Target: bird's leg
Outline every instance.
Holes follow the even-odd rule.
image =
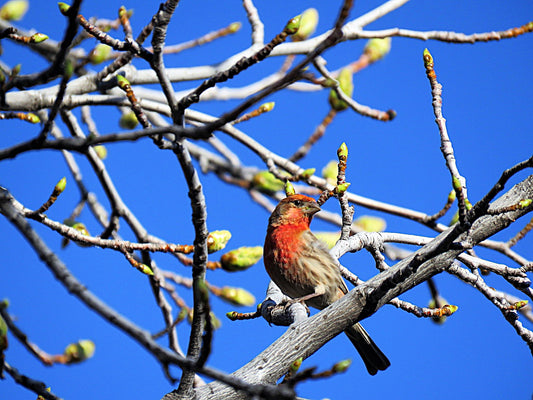
[[[305,305],[307,307],[306,303],[304,302],[308,300],[315,297],[320,296],[326,293],[326,286],[324,285],[319,285],[314,288],[314,292],[301,297],[292,299],[287,301],[284,307],[286,309],[292,305],[293,304],[297,303],[301,303]]]

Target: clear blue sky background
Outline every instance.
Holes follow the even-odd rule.
[[[450,189],[449,178],[440,150],[428,83],[422,63],[422,51],[427,46],[435,57],[437,77],[444,87],[443,109],[461,173],[467,178],[470,199],[475,202],[495,183],[501,171],[531,156],[531,95],[533,88],[532,34],[498,42],[459,45],[394,38],[390,56],[355,76],[354,98],[359,102],[383,110],[394,108],[399,116],[391,123],[378,122],[347,111],[337,117],[318,146],[300,164],[320,170],[334,155],[339,144],[345,140],[350,150],[348,177],[353,193],[432,214],[441,208]],[[334,339],[304,363],[304,367],[316,366],[324,370],[343,358],[353,358],[354,362],[346,374],[298,386],[298,394],[311,399],[386,398],[409,399],[435,398],[529,399],[533,393],[531,376],[532,358],[528,348],[496,309],[478,292],[453,277],[444,274],[435,278],[441,293],[450,303],[458,305],[460,310],[441,327],[387,305],[363,324],[393,363],[386,372],[370,377],[344,335]],[[1,259],[0,297],[10,299],[10,311],[29,338],[50,353],[60,353],[68,343],[88,337],[97,344],[94,358],[80,365],[43,367],[11,336],[6,360],[25,374],[42,380],[64,399],[157,399],[173,389],[153,358],[128,337],[106,323],[63,289],[10,224],[0,217]],[[106,165],[124,200],[149,231],[173,243],[191,243],[193,238],[187,189],[175,157],[169,152],[159,152],[148,139],[134,143],[109,145]],[[130,267],[121,255],[99,249],[82,249],[73,244],[61,251],[59,237],[33,222],[45,241],[93,292],[135,322],[155,333],[163,327],[160,311],[156,308],[147,279]],[[414,1],[367,27],[371,30],[398,27],[419,30],[450,30],[467,33],[503,30],[525,24],[533,19],[533,4],[525,1],[454,1],[440,2]],[[176,44],[240,20],[244,26],[238,34],[165,60],[168,67],[180,67],[218,63],[250,44],[250,29],[239,1],[182,1],[169,28],[167,43]],[[276,102],[275,111],[239,127],[280,155],[290,156],[328,112],[327,92],[303,93],[284,91],[267,99]],[[49,213],[51,218],[63,221],[78,201],[78,193],[59,151],[31,152],[0,164],[0,183],[28,208],[38,207],[63,175],[71,184]],[[250,201],[246,192],[221,183],[212,175],[201,177],[208,202],[208,229],[230,229],[233,236],[227,248],[263,244],[268,213]],[[209,365],[230,372],[245,364],[284,332],[284,327],[271,327],[263,320],[229,322],[223,314],[236,308],[213,298],[212,306],[224,325],[216,334]],[[341,1],[255,1],[265,26],[266,41],[280,31],[288,19],[311,6],[320,11],[319,33],[331,28]],[[135,9],[132,24],[136,33],[148,21],[160,3],[156,1],[108,2],[86,1],[82,8],[83,15],[114,18],[120,5]],[[35,1],[20,26],[37,29],[60,41],[66,24],[53,2]],[[261,263],[243,273],[208,272],[208,280],[214,284],[244,286],[262,301],[268,280]],[[22,73],[31,73],[45,65],[37,55],[32,57],[21,47],[3,41],[2,61],[11,65],[22,63]],[[1,121],[0,148],[37,136],[40,127],[21,122]],[[325,54],[331,71],[357,59],[365,42],[346,42]],[[386,217],[389,231],[433,235],[431,231],[415,223],[356,207],[356,215],[370,214]],[[284,59],[275,57],[249,70],[225,86],[238,87],[275,71]],[[365,280],[376,274],[370,255],[363,253],[343,257],[342,262]],[[15,384],[9,376],[0,383],[0,399],[32,399],[36,396]],[[119,131],[117,110],[110,107],[97,113],[101,134]],[[249,164],[265,168],[256,155],[221,134],[221,138]],[[108,205],[87,162],[77,156],[87,185]],[[401,297],[424,307],[430,298],[427,285],[423,285]],[[201,103],[194,108],[217,116],[239,103]],[[155,255],[159,267],[187,275],[191,273],[169,256]],[[373,8],[380,1],[356,1],[351,19]],[[491,286],[516,294],[511,286],[493,275],[486,279]],[[101,230],[86,209],[81,218],[95,235]],[[532,260],[531,237],[518,244],[517,250]],[[479,250],[480,256],[517,266],[494,252]],[[497,238],[505,241],[527,223],[527,218]],[[186,348],[188,325],[179,329],[181,346]],[[317,220],[313,229],[336,229]],[[189,290],[180,289],[180,294],[191,303]],[[193,83],[176,85],[177,89],[193,88]],[[332,200],[325,208],[339,211]],[[126,227],[120,234],[132,239]],[[94,39],[83,44],[90,50]],[[137,68],[148,68],[139,61]]]

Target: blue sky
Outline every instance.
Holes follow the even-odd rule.
[[[347,176],[352,193],[431,214],[442,208],[450,189],[448,172],[439,148],[439,137],[432,110],[430,90],[422,62],[422,51],[427,46],[435,58],[437,76],[443,87],[443,110],[461,174],[466,177],[470,200],[477,201],[491,188],[503,170],[531,156],[531,92],[533,88],[532,34],[513,39],[472,45],[394,38],[388,57],[354,76],[354,100],[380,110],[395,109],[398,115],[393,122],[380,122],[346,111],[339,114],[318,144],[299,165],[319,170],[335,156],[337,147],[345,141],[350,152]],[[325,370],[341,359],[353,358],[352,367],[343,375],[298,386],[298,394],[311,399],[447,398],[531,398],[533,386],[527,376],[533,365],[529,349],[502,316],[480,293],[448,274],[435,279],[441,294],[460,310],[441,326],[387,306],[363,323],[393,364],[387,371],[371,378],[344,336],[338,336],[303,364]],[[157,399],[173,389],[153,358],[128,337],[106,323],[63,289],[5,218],[0,218],[3,258],[0,298],[10,299],[10,310],[21,330],[48,353],[60,353],[68,343],[87,337],[96,343],[95,357],[75,366],[43,367],[11,336],[6,360],[24,373],[47,383],[56,394],[66,399],[122,398]],[[125,202],[150,232],[173,243],[192,243],[193,235],[187,189],[176,159],[171,153],[158,151],[148,139],[133,143],[109,144],[106,166]],[[103,300],[146,329],[156,333],[164,326],[146,278],[130,267],[122,255],[100,249],[84,249],[72,244],[63,250],[58,236],[34,222],[35,229],[81,281]],[[439,2],[413,1],[367,27],[374,30],[396,27],[418,30],[447,30],[468,33],[504,30],[532,21],[533,4],[519,1]],[[182,1],[169,28],[167,44],[181,43],[238,20],[244,24],[240,32],[200,48],[164,58],[168,68],[215,64],[250,45],[250,29],[240,1]],[[291,156],[328,112],[327,91],[304,93],[285,90],[266,99],[277,102],[274,111],[238,126],[246,133],[281,156]],[[0,183],[28,208],[36,208],[46,199],[55,183],[65,175],[70,182],[65,192],[47,214],[55,220],[64,220],[80,197],[59,151],[30,152],[0,163]],[[207,199],[208,229],[229,229],[233,235],[227,249],[263,243],[268,213],[252,201],[245,191],[220,182],[213,174],[200,176]],[[284,327],[271,327],[263,320],[229,322],[223,315],[236,307],[213,298],[212,307],[224,325],[216,332],[209,366],[232,372],[250,360],[284,332]],[[311,6],[320,12],[319,34],[332,27],[340,2],[255,1],[264,24],[266,41],[280,31],[287,20]],[[59,41],[66,23],[53,2],[33,2],[20,27],[36,29]],[[109,0],[104,3],[86,1],[82,8],[83,15],[114,18],[120,5],[135,9],[132,23],[135,33],[147,22],[160,3],[149,1],[125,3]],[[208,272],[207,279],[215,285],[245,286],[260,302],[269,282],[261,262],[243,273]],[[21,62],[23,74],[45,67],[42,59],[4,40],[1,60],[11,66]],[[40,127],[13,121],[1,121],[0,149],[36,136]],[[356,206],[356,215],[375,215],[387,219],[387,231],[434,236],[433,232],[417,223]],[[365,41],[346,42],[324,54],[332,71],[354,61],[361,52]],[[222,86],[240,87],[277,70],[284,59],[274,56]],[[376,274],[370,255],[362,252],[342,257],[341,262],[365,280]],[[119,112],[111,107],[94,111],[101,135],[118,131]],[[259,156],[222,134],[217,136],[240,155],[244,164],[265,168]],[[7,378],[0,382],[0,398],[32,399],[36,397]],[[109,206],[88,163],[76,154],[87,186]],[[192,108],[217,116],[239,104],[234,100],[226,102],[204,102]],[[167,255],[155,254],[158,267],[188,276],[191,271]],[[427,285],[421,285],[401,297],[423,307],[430,299]],[[375,7],[380,1],[356,1],[350,20]],[[496,276],[487,277],[488,285],[518,295],[512,287]],[[91,233],[98,234],[101,229],[86,209],[81,218]],[[480,256],[516,267],[512,262],[492,251],[480,249]],[[506,240],[523,227],[530,219],[526,217],[495,239]],[[533,259],[530,236],[515,247],[526,258]],[[187,347],[188,324],[179,328],[181,347]],[[335,230],[333,226],[316,220],[311,227],[316,230]],[[191,305],[190,291],[180,288],[180,294]],[[196,87],[191,82],[174,85],[179,90]],[[339,211],[334,200],[325,205],[326,210]],[[121,235],[133,239],[123,221]],[[90,50],[95,40],[87,40],[83,46]],[[527,171],[513,180],[514,184],[531,172]],[[135,62],[138,69],[149,68],[142,62]],[[252,306],[237,311],[254,311]]]

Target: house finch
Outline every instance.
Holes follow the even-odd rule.
[[[349,290],[342,278],[337,264],[324,244],[310,232],[310,223],[314,214],[321,210],[316,201],[308,196],[297,194],[286,197],[278,204],[270,217],[264,247],[264,262],[266,270],[270,277],[283,293],[296,301],[302,301],[315,308],[322,310],[346,294]],[[390,366],[390,362],[373,341],[361,325],[357,323],[344,331],[362,358],[369,373],[374,376],[378,370],[384,370]]]

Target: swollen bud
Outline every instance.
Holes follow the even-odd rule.
[[[423,54],[424,65],[426,68],[430,68],[432,69],[434,65],[433,57],[432,56],[428,49],[426,49],[428,48],[424,49]]]
[[[380,232],[385,230],[386,226],[386,221],[383,219],[378,217],[372,216],[363,215],[354,221],[354,225],[360,228],[364,231],[369,232]]]
[[[88,359],[92,357],[94,353],[95,349],[95,344],[90,340],[81,340],[76,343],[69,344],[66,348],[64,352],[65,357],[67,363],[75,363],[83,361]]]
[[[352,72],[350,68],[345,68],[341,70],[337,79],[339,83],[340,90],[349,97],[351,97],[353,93],[353,89]],[[335,90],[331,89],[329,96],[329,101],[330,105],[333,109],[337,111],[342,111],[349,107],[344,101],[339,98]]]
[[[147,265],[146,264],[140,263],[138,267],[139,270],[143,273],[149,276],[153,276],[154,274],[152,269]]]
[[[462,189],[462,184],[459,178],[452,176],[452,187],[457,191]]]
[[[275,105],[275,102],[268,102],[261,105],[258,110],[262,113],[268,112],[272,111]]]
[[[285,192],[287,197],[292,195],[296,194],[294,187],[290,181],[287,181],[285,184]]]
[[[95,65],[99,64],[103,62],[107,59],[111,52],[111,47],[107,45],[100,43],[90,52],[89,57],[89,61],[90,63]]]
[[[343,360],[337,363],[333,366],[333,372],[337,373],[341,373],[346,371],[350,366],[352,362],[350,359],[345,359],[347,360]]]
[[[63,192],[65,190],[66,186],[66,177],[64,177],[55,185],[54,190],[54,194],[57,196]]]
[[[300,27],[301,17],[302,16],[298,15],[290,20],[288,22],[284,29],[284,32],[289,35],[292,35],[296,33]]]
[[[224,300],[234,305],[239,306],[252,306],[255,302],[255,297],[249,292],[244,289],[226,286],[220,289],[220,297]]]
[[[210,311],[209,316],[211,324],[211,325],[215,331],[216,330],[219,329],[222,325],[222,323],[219,318],[215,315],[213,311]]]
[[[256,246],[254,247],[241,247],[224,254],[221,258],[220,261],[223,270],[230,272],[240,271],[245,270],[255,264],[261,259],[263,250],[262,246]]]
[[[35,124],[40,122],[41,121],[39,117],[35,114],[31,113],[27,113],[29,114],[26,114],[25,120],[31,123]]]
[[[521,200],[518,204],[518,209],[522,209],[527,207],[532,204],[532,199],[523,199],[525,200]]]
[[[255,189],[265,192],[269,193],[273,193],[283,189],[285,185],[282,181],[276,178],[271,172],[267,171],[261,171],[256,173],[252,179],[252,184]]]
[[[235,33],[240,30],[242,26],[241,22],[234,22],[229,25],[228,30],[231,33]]]
[[[231,233],[227,230],[219,230],[210,232],[208,236],[207,241],[208,252],[211,253],[224,249],[231,238]]]
[[[61,13],[66,16],[67,15],[70,8],[70,5],[67,4],[63,2],[57,2],[58,6]]]
[[[303,357],[300,357],[294,361],[291,365],[290,368],[290,372],[292,372],[293,373],[298,371],[301,366],[301,365],[303,361]]]
[[[518,301],[512,305],[512,308],[516,310],[519,310],[524,307],[528,304],[528,300],[520,300]]]
[[[313,232],[316,237],[321,241],[327,245],[328,249],[331,249],[335,245],[338,240],[340,236],[340,232]]]
[[[319,17],[317,10],[313,8],[308,8],[310,9],[305,10],[301,15],[300,25],[298,30],[292,37],[292,41],[302,41],[308,38],[314,33],[318,23]]]
[[[104,160],[107,158],[107,150],[105,146],[103,145],[97,145],[93,147],[99,159]]]
[[[343,158],[347,158],[348,154],[348,150],[347,146],[344,141],[337,151],[337,155],[339,159]]]
[[[303,179],[308,179],[315,173],[316,169],[314,168],[309,168],[305,170],[300,174],[300,177]]]
[[[42,42],[48,39],[49,38],[47,35],[40,33],[34,33],[30,38],[30,42],[33,43],[37,44]]]
[[[331,160],[322,170],[322,176],[329,184],[334,185],[336,184],[337,180],[338,170],[338,166],[337,161]]]
[[[431,299],[428,304],[428,308],[433,309],[440,308],[446,305],[447,304],[447,300],[440,296],[437,296],[436,302],[434,298]],[[432,317],[432,321],[438,324],[442,324],[445,322],[447,317],[444,315],[442,316]]]
[[[27,0],[11,0],[4,4],[0,10],[0,18],[9,21],[17,21],[23,18],[28,9],[29,4]]]
[[[138,124],[138,120],[134,112],[130,111],[122,114],[119,121],[119,126],[124,129],[128,129],[131,130],[135,128]]]
[[[368,56],[371,63],[375,62],[383,58],[390,52],[391,46],[391,38],[389,37],[387,38],[374,38],[369,40],[366,45],[364,49],[364,54]]]
[[[1,353],[8,348],[8,341],[7,336],[8,328],[6,323],[0,314],[0,360],[1,358]]]
[[[343,194],[348,188],[351,184],[352,183],[346,182],[343,183],[336,186],[336,190],[337,194]]]
[[[126,88],[130,86],[130,85],[129,81],[122,75],[118,74],[116,76],[118,85],[121,89],[126,90]]]

